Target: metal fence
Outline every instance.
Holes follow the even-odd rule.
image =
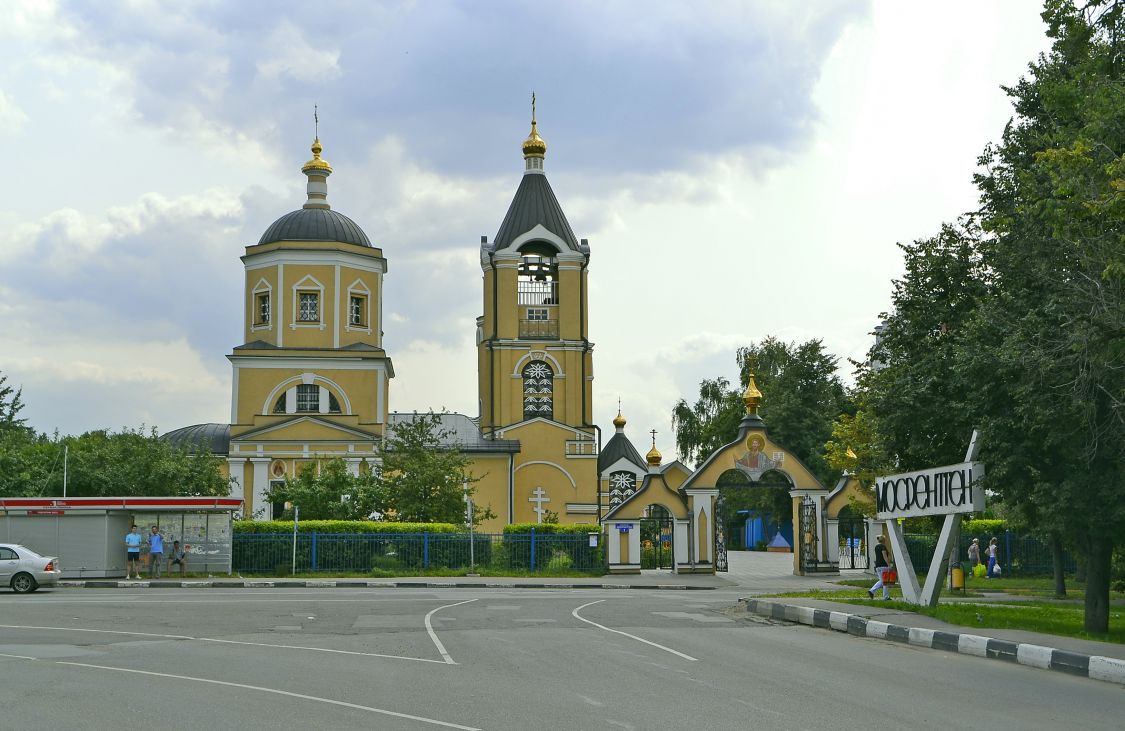
[[[1050,545],[1034,537],[1022,537],[1006,531],[998,536],[998,562],[1001,567],[1001,575],[1049,575],[1054,571]],[[905,540],[915,572],[927,572],[936,547],[937,536],[921,534],[905,534]],[[991,536],[976,536],[962,532],[957,556],[960,562],[967,566],[967,549],[974,536],[980,539],[982,563],[987,564],[987,547]],[[1076,570],[1076,563],[1073,557],[1064,550],[1064,570],[1069,573]]]
[[[241,574],[286,575],[290,573],[340,573],[389,575],[439,569],[470,569],[474,567],[516,572],[538,572],[571,571],[602,573],[606,569],[600,538],[591,546],[591,536],[570,534],[496,534],[414,533],[331,534],[313,532],[293,534],[234,534],[233,539],[233,568]]]

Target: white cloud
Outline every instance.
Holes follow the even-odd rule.
[[[9,134],[13,134],[21,131],[27,121],[27,114],[16,104],[17,103],[0,88],[0,133]]]
[[[256,62],[257,71],[267,79],[275,80],[279,77],[286,76],[301,82],[324,82],[338,77],[342,72],[338,64],[340,52],[334,49],[319,49],[309,44],[301,30],[287,19],[282,19],[272,31],[266,46],[268,50],[267,54]]]

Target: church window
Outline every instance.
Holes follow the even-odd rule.
[[[338,401],[336,397],[330,392],[328,393],[329,401],[329,413],[333,413],[337,414],[342,412]]]
[[[548,320],[548,309],[544,308],[528,308],[527,313],[527,319],[530,321],[544,321]]]
[[[517,282],[517,297],[519,305],[537,305],[558,304],[558,264],[555,256],[533,247],[533,253],[524,253],[519,264]]]
[[[626,471],[618,471],[610,474],[609,479],[609,503],[611,507],[619,504],[633,495],[636,489],[636,477],[633,473]]]
[[[287,394],[283,392],[277,400],[273,409],[273,414],[282,414],[286,413],[287,407]]]
[[[366,324],[366,298],[361,296],[352,295],[349,299],[349,307],[348,316],[350,325],[362,327]]]
[[[319,309],[319,293],[315,292],[299,292],[299,312],[298,319],[302,322],[319,322],[320,318]]]
[[[316,385],[309,385],[303,384],[297,386],[297,412],[319,412],[320,387]]]
[[[270,307],[270,293],[266,292],[257,294],[256,309],[256,325],[268,325],[270,321],[271,308]]]
[[[549,419],[553,418],[553,371],[548,364],[542,361],[532,361],[525,366],[522,372],[524,399],[524,418],[530,418],[541,417]]]

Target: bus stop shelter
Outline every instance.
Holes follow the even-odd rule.
[[[232,516],[242,510],[243,501],[236,497],[76,497],[72,498],[0,498],[0,542],[22,544],[43,555],[58,556],[64,578],[124,577],[126,560],[125,536],[134,522],[145,542],[154,524],[164,537],[165,561],[177,539],[187,552],[185,569],[190,572],[232,573]],[[147,542],[142,545],[142,567],[147,571],[149,564]]]

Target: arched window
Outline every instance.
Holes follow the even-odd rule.
[[[632,472],[624,471],[618,471],[609,474],[609,503],[611,507],[616,506],[633,495],[636,489],[636,476]]]
[[[291,393],[295,401],[295,413],[320,413],[320,400],[322,392],[327,393],[328,401],[328,413],[337,414],[341,413],[341,408],[337,397],[329,390],[321,386],[310,384],[301,384],[282,393],[275,403],[272,413],[277,414],[288,413],[288,399]]]
[[[553,371],[548,363],[541,361],[530,361],[522,371],[524,398],[524,419],[539,417],[553,419]]]

